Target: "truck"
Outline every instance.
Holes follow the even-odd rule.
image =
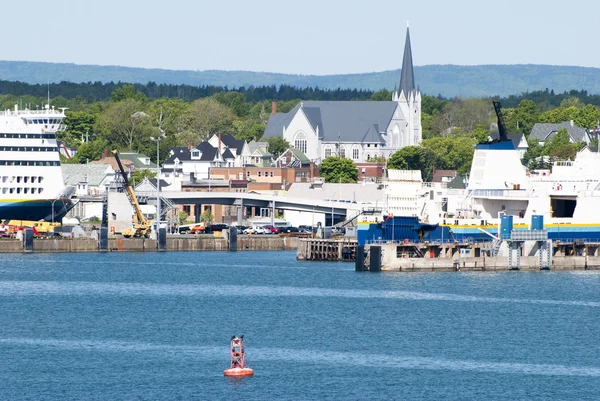
[[[113,150],[112,152],[118,165],[120,173],[122,177],[122,189],[126,194],[134,210],[133,221],[132,227],[121,231],[121,233],[125,238],[136,237],[140,237],[149,238],[153,225],[153,221],[149,220],[144,216],[134,191],[132,187],[129,183],[128,178],[120,159],[117,150]]]

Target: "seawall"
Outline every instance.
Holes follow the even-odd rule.
[[[34,239],[32,253],[92,252],[99,252],[98,241],[90,238],[74,239],[62,238],[60,239]],[[166,251],[229,251],[229,243],[226,238],[218,237],[204,237],[188,238],[167,237]],[[299,238],[290,237],[237,237],[237,250],[297,250]],[[109,238],[108,245],[108,252],[157,252],[157,241],[152,239],[132,238]],[[24,253],[23,242],[15,239],[1,239],[0,244],[0,253]]]

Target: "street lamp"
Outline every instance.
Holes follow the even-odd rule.
[[[160,208],[160,168],[159,151],[160,147],[159,146],[160,142],[166,137],[164,130],[158,126],[159,131],[162,132],[160,136],[150,138],[151,140],[156,142],[157,146],[157,157],[156,161],[157,167],[157,184],[156,189],[157,187],[156,210],[156,231],[158,235],[160,226],[160,215],[161,217]],[[157,242],[158,245],[158,240]]]

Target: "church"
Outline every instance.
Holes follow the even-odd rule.
[[[355,162],[367,162],[374,158],[388,158],[395,152],[403,147],[420,145],[422,138],[421,111],[421,92],[415,85],[409,30],[407,26],[405,46],[399,88],[394,90],[390,101],[302,101],[288,113],[277,113],[275,106],[269,118],[263,139],[280,135],[295,148],[301,151],[312,161],[317,164],[329,156],[337,156],[351,159]]]

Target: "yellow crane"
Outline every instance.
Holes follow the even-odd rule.
[[[112,152],[116,160],[123,179],[123,188],[128,197],[130,202],[134,209],[133,225],[132,228],[122,230],[121,233],[125,238],[136,237],[142,237],[149,238],[153,223],[151,220],[146,219],[142,211],[134,191],[129,182],[127,176],[120,159],[117,151],[113,150]]]

